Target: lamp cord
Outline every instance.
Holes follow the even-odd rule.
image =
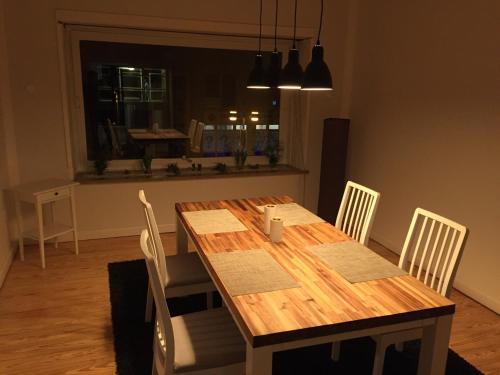
[[[274,52],[277,52],[277,31],[278,13],[278,0],[276,0],[275,3],[275,27],[274,44]]]
[[[262,0],[260,0],[260,6],[259,23],[259,53],[257,54],[261,55],[261,46],[262,28]]]
[[[294,19],[294,26],[293,43],[293,49],[296,49],[296,28],[297,10],[297,6],[298,0],[295,0],[295,4]]]
[[[321,0],[321,5],[320,20],[318,34],[317,43],[315,44],[320,45],[320,36],[322,27],[323,13],[323,0]]]

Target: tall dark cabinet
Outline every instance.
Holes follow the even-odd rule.
[[[346,165],[349,125],[349,119],[329,118],[324,120],[320,182],[320,186],[318,206],[318,215],[330,223],[335,224],[337,213],[341,202],[346,180]]]

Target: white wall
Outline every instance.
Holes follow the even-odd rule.
[[[396,251],[400,251],[414,208],[422,207],[441,214],[467,226],[471,231],[455,284],[458,288],[500,313],[500,246],[498,240],[498,229],[500,225],[500,105],[500,35],[498,24],[500,17],[500,1],[440,1],[428,0],[415,2],[385,1],[360,1],[354,65],[348,171],[351,178],[380,191],[382,196],[373,231],[374,238]]]
[[[17,159],[15,145],[13,122],[10,97],[10,82],[8,70],[6,41],[5,37],[4,18],[4,10],[3,3],[0,1],[0,286],[2,285],[12,259],[14,253],[14,249],[12,241],[13,235],[14,220],[12,199],[7,189],[17,182]]]

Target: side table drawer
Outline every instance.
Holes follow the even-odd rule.
[[[46,202],[53,201],[65,198],[70,196],[70,189],[68,188],[64,188],[62,189],[54,190],[47,192],[45,192],[39,195],[39,198],[41,202]]]

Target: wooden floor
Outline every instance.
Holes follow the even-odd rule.
[[[138,236],[108,239],[80,241],[80,256],[74,256],[72,243],[63,243],[55,250],[50,245],[46,248],[47,270],[40,269],[37,247],[27,248],[25,263],[16,258],[0,292],[0,374],[114,374],[115,370],[108,287],[107,263],[140,258],[141,254],[138,245]],[[500,316],[454,290],[451,299],[458,304],[452,330],[451,347],[459,354],[484,372],[490,374],[500,374]],[[391,261],[397,262],[397,256],[376,243],[371,243],[370,247]],[[166,247],[172,254],[175,250],[174,234],[163,235]]]

